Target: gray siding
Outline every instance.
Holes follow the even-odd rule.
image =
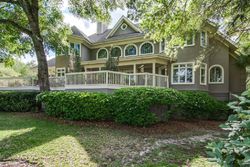
[[[112,37],[113,37],[126,34],[129,34],[138,33],[134,30],[127,24],[127,28],[124,30],[121,29],[121,27],[118,27],[117,31],[114,33]]]
[[[90,49],[84,45],[82,43],[81,45],[81,57],[83,61],[86,61],[90,59]]]

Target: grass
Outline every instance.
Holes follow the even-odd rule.
[[[217,166],[207,161],[205,157],[204,148],[207,142],[196,142],[188,144],[164,144],[159,147],[154,147],[155,142],[167,139],[167,134],[157,135],[143,134],[130,130],[118,128],[106,127],[91,125],[72,125],[53,121],[43,117],[35,117],[31,114],[3,113],[0,112],[0,161],[13,160],[24,160],[39,166],[130,166],[133,164],[139,167],[161,166],[172,167],[184,165],[188,163],[191,166]],[[177,134],[170,134],[171,138],[181,138],[182,136],[189,137],[193,135],[199,135],[217,132],[216,130],[207,130],[198,127],[197,129]],[[152,149],[144,155],[139,155],[147,147]]]

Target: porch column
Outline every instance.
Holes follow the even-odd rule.
[[[134,64],[133,67],[133,72],[135,75],[136,71],[136,64]]]
[[[153,87],[155,87],[156,83],[156,79],[155,75],[156,71],[156,64],[154,63],[152,63],[152,67],[153,81]]]

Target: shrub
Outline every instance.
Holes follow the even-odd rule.
[[[27,112],[33,110],[36,105],[36,95],[39,93],[35,92],[17,92],[4,91],[0,92],[0,112]]]
[[[109,95],[102,93],[97,93],[77,92],[44,92],[46,93],[42,93],[37,96],[38,101],[42,102],[45,106],[45,111],[48,115],[52,116],[59,117],[71,120],[104,120],[111,119],[110,106],[109,108],[110,95]]]
[[[179,92],[173,89],[153,88],[123,88],[125,89],[120,89],[114,92],[112,99],[112,105],[114,116],[115,121],[119,123],[132,125],[139,126],[148,126],[153,124],[159,121],[155,113],[150,112],[150,108],[154,105],[167,105],[169,110],[173,108],[174,105],[178,105],[179,99],[182,96]],[[167,115],[169,114],[164,114]]]
[[[234,114],[230,115],[227,121],[224,125],[220,125],[223,130],[229,131],[227,138],[223,139],[218,142],[214,142],[210,143],[207,147],[209,150],[208,154],[211,158],[211,160],[216,162],[223,166],[235,167],[244,166],[250,166],[250,135],[249,137],[250,131],[250,89],[248,92],[244,92],[241,96],[236,96],[237,101],[229,103],[230,108],[234,110]]]
[[[209,95],[205,92],[197,91],[182,91],[183,96],[183,100],[181,105],[180,106],[180,114],[182,118],[189,119],[210,119],[217,120],[224,119],[228,116],[228,112],[229,108],[227,107],[226,103],[219,101]]]

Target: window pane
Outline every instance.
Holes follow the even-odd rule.
[[[180,70],[178,74],[180,78],[180,83],[185,83],[186,71],[186,69],[184,68],[180,68]]]
[[[148,43],[146,43],[142,45],[141,50],[141,54],[148,54],[153,52],[153,48],[152,44]]]
[[[133,45],[131,45],[127,47],[125,51],[125,55],[128,56],[132,55],[136,55],[136,47]]]
[[[193,38],[194,38],[193,34],[190,34],[186,36],[186,45],[193,45],[194,43]]]
[[[98,58],[107,58],[107,53],[106,49],[101,49],[98,53]]]
[[[178,83],[178,69],[174,69],[173,72],[173,81],[174,83]]]
[[[210,82],[212,82],[219,83],[223,81],[222,76],[222,69],[219,67],[213,67],[210,71]]]
[[[201,79],[201,83],[205,83],[205,68],[203,67],[201,67],[200,73],[201,77],[200,75]]]
[[[193,74],[192,76],[193,72],[192,68],[187,68],[187,81],[188,83],[192,83],[193,81],[193,77],[192,79]]]
[[[162,53],[165,49],[165,40],[164,38],[161,42],[161,51]]]
[[[121,49],[117,47],[116,47],[112,49],[111,54],[112,57],[120,57],[121,55]]]
[[[75,54],[76,56],[80,56],[80,44],[75,44],[75,48],[74,46],[75,50]]]

